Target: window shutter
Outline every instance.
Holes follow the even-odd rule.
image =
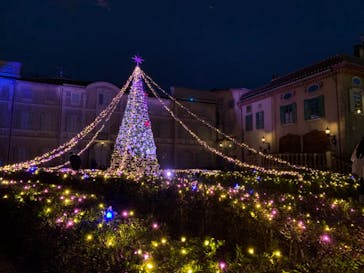
[[[293,103],[292,106],[292,119],[293,123],[296,123],[297,121],[297,108],[296,103]]]
[[[319,115],[320,117],[324,117],[325,115],[325,109],[324,100],[324,96],[322,95],[323,96],[319,96],[318,99],[319,111]]]
[[[310,113],[309,102],[310,101],[306,100],[304,102],[304,119],[306,120],[310,119]]]
[[[261,114],[261,128],[264,129],[264,111],[262,111]]]
[[[253,126],[253,116],[251,115],[247,115],[246,118],[246,131],[251,131]]]
[[[285,124],[285,106],[281,106],[280,109],[280,120],[281,124]]]
[[[352,89],[351,88],[349,92],[350,106],[350,112],[354,112],[355,110],[354,95],[354,90]]]

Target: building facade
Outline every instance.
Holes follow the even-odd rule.
[[[241,96],[238,102],[243,116],[242,121],[242,126],[244,133],[244,141],[258,150],[276,154],[291,153],[325,153],[330,152],[338,158],[347,160],[351,154],[355,146],[364,135],[364,55],[355,56],[338,55],[277,78],[261,88],[256,89]]]
[[[73,137],[85,127],[90,124],[120,90],[118,86],[105,82],[83,82],[60,78],[49,78],[45,79],[25,78],[20,76],[21,64],[16,62],[0,62],[0,112],[1,116],[0,125],[0,160],[2,164],[19,162],[33,158],[57,147]],[[162,168],[216,168],[216,157],[206,151],[165,111],[156,98],[148,95],[148,104],[152,128],[157,148],[157,154],[159,162]],[[113,147],[120,126],[127,100],[126,93],[96,141],[82,156],[82,168],[87,168],[96,163],[98,168],[108,168]],[[212,124],[216,125],[216,100],[213,94],[209,92],[182,88],[171,88],[171,94],[182,104]],[[212,146],[216,146],[216,133],[203,128],[171,100],[162,97],[163,102],[193,131],[197,133]],[[50,162],[50,166],[66,161],[69,155],[64,155],[63,158]],[[80,144],[85,144],[92,138],[92,134]],[[78,152],[82,148],[76,147],[74,151]]]

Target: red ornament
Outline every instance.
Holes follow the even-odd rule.
[[[145,121],[144,125],[147,127],[151,126],[150,125],[150,121],[148,120],[146,121]]]

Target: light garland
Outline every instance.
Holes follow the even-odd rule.
[[[167,112],[172,116],[174,120],[178,122],[200,145],[206,149],[211,152],[240,167],[252,169],[257,170],[263,173],[279,175],[289,175],[296,176],[300,178],[302,176],[298,172],[288,171],[280,171],[272,169],[268,170],[262,167],[246,163],[228,156],[224,154],[220,151],[212,147],[205,141],[201,139],[191,130],[188,127],[185,123],[174,114],[172,110],[168,108],[168,107],[161,99],[150,83],[148,79],[144,77],[144,80],[148,87]]]
[[[115,109],[121,98],[122,97],[134,76],[135,70],[133,72],[119,92],[112,100],[108,106],[102,111],[100,113],[93,122],[88,125],[79,133],[74,137],[67,142],[56,148],[48,152],[34,158],[34,159],[23,162],[12,164],[6,165],[0,168],[0,170],[15,170],[26,169],[32,166],[37,166],[41,164],[49,161],[62,155],[73,148],[98,125],[104,120],[108,119],[111,115],[111,114]]]
[[[289,162],[281,159],[274,156],[265,154],[251,147],[247,144],[243,142],[240,142],[228,135],[223,132],[218,128],[215,127],[205,120],[202,119],[195,114],[177,100],[162,88],[149,76],[142,70],[142,74],[145,81],[149,80],[153,85],[157,87],[160,91],[180,107],[197,120],[224,137],[240,147],[256,154],[262,157],[279,163],[284,164],[292,168],[299,170],[303,170],[313,172],[320,172],[327,173],[322,171],[310,168],[303,166],[292,164]]]
[[[242,254],[246,252],[249,257],[259,259],[267,256],[269,263],[278,263],[294,256],[289,245],[295,244],[294,249],[302,249],[302,253],[309,258],[316,258],[315,253],[311,253],[313,247],[323,251],[329,251],[329,255],[340,254],[341,249],[345,249],[346,258],[358,261],[363,253],[361,246],[363,242],[361,223],[364,215],[359,205],[351,200],[336,199],[328,196],[324,189],[330,189],[334,192],[344,190],[354,186],[341,181],[345,178],[333,176],[320,183],[323,178],[316,175],[309,176],[293,189],[295,193],[291,193],[292,188],[288,187],[286,192],[270,187],[267,192],[257,187],[262,181],[268,183],[272,176],[260,176],[251,172],[233,172],[240,186],[226,187],[219,183],[222,179],[231,179],[226,172],[195,170],[180,172],[181,176],[172,180],[159,180],[154,185],[149,181],[131,182],[135,192],[142,192],[153,195],[161,190],[178,189],[178,199],[181,206],[188,206],[192,198],[203,198],[205,204],[217,204],[215,208],[221,212],[246,219],[247,226],[256,228],[264,238],[269,230],[279,239],[279,246],[271,239],[260,246],[250,240],[258,242],[257,238],[246,238]],[[98,219],[107,213],[107,206],[93,194],[82,194],[62,186],[46,185],[31,181],[25,182],[10,180],[0,179],[2,190],[13,187],[14,191],[3,192],[3,201],[14,201],[22,204],[32,199],[32,204],[39,201],[42,219],[46,219],[52,227],[59,227],[66,232],[79,228],[82,221],[89,221],[88,210],[98,213]],[[127,245],[133,247],[135,255],[141,258],[140,266],[151,271],[172,272],[161,269],[165,263],[181,259],[186,263],[174,263],[173,272],[194,272],[198,270],[193,263],[201,264],[201,260],[186,261],[198,248],[190,242],[194,239],[183,236],[175,241],[159,229],[160,223],[152,222],[147,226],[149,240],[146,244],[141,242],[142,238],[138,236],[137,241]],[[128,232],[129,216],[134,219],[134,210],[121,209],[116,217],[124,220],[123,230],[114,225],[114,220],[106,220],[94,225],[92,229],[80,234],[81,238],[87,246],[94,244],[103,249],[120,253],[119,245],[126,245]],[[206,254],[220,245],[217,240],[200,237],[197,242]],[[213,261],[216,268],[230,270],[234,260],[224,261],[222,256]],[[280,186],[284,179],[292,185],[296,185],[298,180],[291,178],[276,177],[273,185]],[[195,177],[198,173],[202,175],[208,175],[215,185],[205,184]],[[317,193],[309,192],[313,182],[323,186]],[[94,204],[91,208],[83,207],[85,203],[90,201]],[[93,180],[89,183],[103,183],[102,179],[97,182]],[[133,220],[129,226],[133,232]],[[129,259],[127,252],[121,252]],[[346,182],[351,178],[346,176]],[[160,253],[167,255],[161,257]]]
[[[126,107],[117,138],[116,138],[114,150],[111,157],[111,163],[110,168],[106,171],[111,175],[118,175],[122,174],[131,175],[136,178],[146,175],[158,175],[159,170],[159,166],[156,155],[156,148],[151,127],[150,119],[148,113],[148,109],[143,88],[142,76],[140,67],[137,65],[134,71],[134,76]]]

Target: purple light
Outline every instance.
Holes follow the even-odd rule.
[[[128,217],[129,214],[128,211],[123,211],[122,214],[123,217]]]
[[[322,234],[320,237],[320,241],[323,243],[331,243],[331,239],[329,235],[327,234]]]
[[[134,57],[132,57],[132,58],[137,65],[139,66],[139,65],[145,60],[140,57],[142,56],[134,55]]]
[[[171,178],[173,174],[171,170],[166,170],[165,173],[166,178]]]

